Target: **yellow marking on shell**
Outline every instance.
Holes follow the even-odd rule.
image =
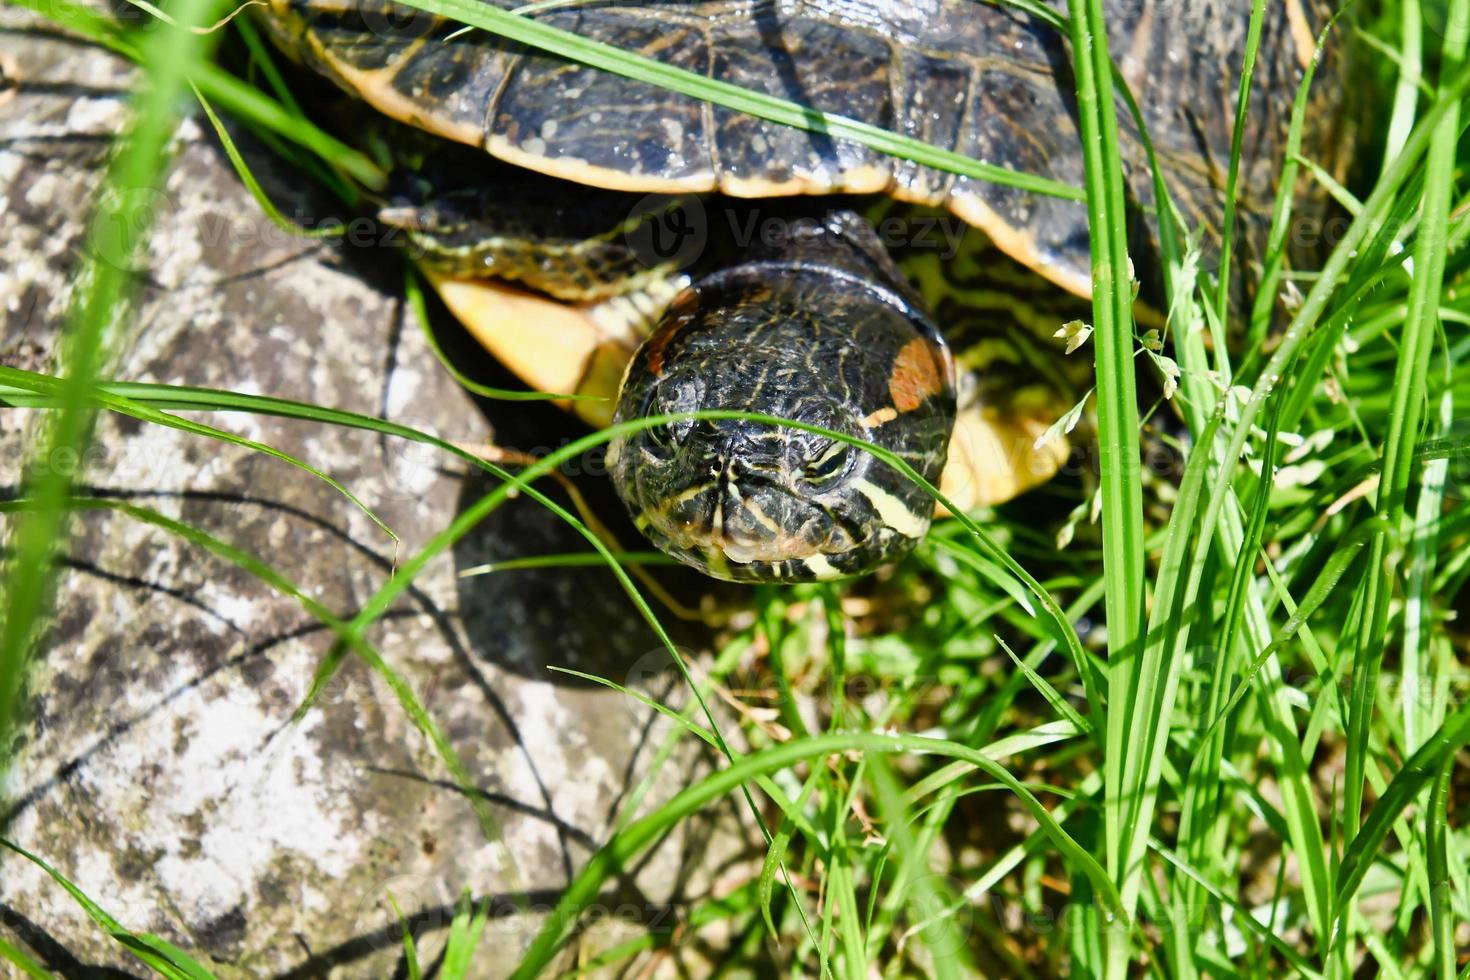
[[[869,165],[836,172],[828,180],[806,175],[780,180],[758,177],[741,177],[709,169],[679,177],[668,177],[650,173],[636,173],[597,165],[578,157],[546,155],[544,141],[534,136],[528,144],[516,144],[501,134],[493,134],[484,141],[485,148],[493,157],[537,172],[582,184],[612,190],[646,193],[699,193],[715,190],[736,198],[756,198],[843,193],[863,194],[888,192],[892,189],[893,175],[886,169]]]
[[[981,229],[995,245],[1015,260],[1029,267],[1048,280],[1073,294],[1086,298],[1092,294],[1090,276],[1062,266],[1044,261],[1032,235],[1007,223],[976,194],[959,194],[951,197],[946,203],[952,212],[968,223]]]
[[[923,536],[929,525],[929,520],[916,514],[901,500],[886,490],[865,479],[860,479],[853,484],[854,488],[865,497],[885,524],[906,537],[918,539]]]
[[[877,428],[897,418],[899,413],[892,406],[886,406],[871,413],[861,421],[866,428]]]
[[[516,145],[502,135],[497,134],[489,137],[484,144],[487,151],[496,158],[546,175],[609,190],[649,193],[683,193],[712,191],[717,186],[713,169],[682,177],[671,178],[653,174],[636,174],[616,169],[598,166],[582,159],[568,156],[550,156]]]
[[[744,198],[782,197],[800,195],[823,195],[837,193],[865,194],[886,192],[892,186],[893,178],[889,170],[869,165],[835,172],[828,178],[820,178],[814,174],[806,174],[778,180],[762,177],[742,177],[727,173],[720,174],[718,185],[721,192],[730,196]]]
[[[840,175],[839,186],[842,192],[860,194],[886,192],[893,184],[894,178],[891,168],[867,165],[843,171]]]
[[[570,402],[571,410],[590,424],[600,427],[610,424],[622,376],[633,350],[624,342],[607,337],[584,308],[569,305],[496,281],[447,278],[425,271],[444,302],[477,341],[529,386],[540,391],[594,396],[605,400]]]
[[[483,126],[473,123],[457,123],[445,118],[424,114],[424,103],[397,90],[392,83],[397,74],[396,66],[411,56],[424,42],[424,38],[408,47],[395,64],[381,69],[366,70],[357,68],[339,58],[308,33],[307,38],[317,56],[346,86],[379,111],[394,119],[452,140],[473,145],[479,144],[483,137]]]

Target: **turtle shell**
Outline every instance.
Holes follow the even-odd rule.
[[[719,192],[740,197],[883,192],[901,200],[942,206],[983,231],[1010,256],[1075,294],[1089,293],[1088,222],[1083,204],[966,176],[948,174],[832,136],[793,129],[545,53],[385,0],[271,0],[272,26],[287,49],[387,115],[548,175],[609,189],[645,192]],[[999,166],[1080,187],[1083,177],[1069,46],[1054,27],[1013,7],[970,0],[680,0],[660,3],[585,3],[538,11],[536,20],[694,72],[893,131]],[[1172,193],[1192,225],[1209,231],[1226,171],[1250,5],[1240,0],[1103,0],[1112,53],[1144,116]],[[1243,211],[1249,216],[1270,199],[1291,101],[1323,17],[1310,0],[1286,0],[1268,6],[1244,141]],[[1130,188],[1147,211],[1153,186],[1131,114],[1120,112]],[[512,0],[484,0],[510,9]]]

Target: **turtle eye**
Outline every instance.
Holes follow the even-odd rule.
[[[672,425],[661,424],[643,429],[643,443],[646,449],[658,456],[667,456],[671,454],[676,444],[676,434]],[[652,415],[663,414],[666,410],[661,402],[659,391],[655,388],[646,393],[639,416],[645,418]]]
[[[670,425],[666,424],[660,424],[643,430],[647,446],[661,454],[667,454],[673,450],[675,443],[674,434]]]
[[[809,460],[803,467],[803,476],[809,482],[816,484],[823,484],[831,481],[845,472],[850,455],[850,448],[847,444],[834,441]]]

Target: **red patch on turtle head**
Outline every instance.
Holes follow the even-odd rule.
[[[663,372],[663,360],[665,350],[677,330],[678,322],[674,321],[664,324],[650,336],[646,342],[645,361],[648,371],[655,377],[661,376]]]
[[[673,299],[663,315],[662,323],[645,341],[644,356],[648,371],[655,377],[662,376],[664,352],[675,334],[687,324],[697,310],[699,303],[699,295],[696,289],[686,288]]]
[[[942,395],[947,383],[947,367],[942,352],[924,338],[915,338],[902,347],[895,359],[888,381],[889,393],[894,406],[902,413],[916,410],[929,398]]]

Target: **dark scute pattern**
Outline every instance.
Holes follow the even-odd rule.
[[[946,148],[960,144],[961,131],[972,103],[973,74],[968,64],[917,50],[902,50],[899,55],[899,104],[910,108],[899,115],[900,134]],[[936,201],[950,188],[954,175],[896,157],[892,162],[896,187],[914,197]]]
[[[998,163],[1023,173],[1041,174],[1073,186],[1082,186],[1082,158],[1064,148],[1077,146],[1078,136],[1071,109],[1057,91],[1052,76],[996,68],[982,72],[977,82],[963,142],[974,156],[983,162]],[[1042,259],[1049,264],[1072,264],[1087,256],[1085,211],[1076,203],[961,176],[955,181],[955,194],[980,198],[1011,227],[1022,229],[1033,240]]]
[[[840,26],[806,18],[780,18],[767,11],[744,23],[722,25],[712,29],[715,45],[714,77],[824,111],[865,121],[889,130],[893,128],[890,69],[893,53],[887,41]],[[856,144],[762,120],[715,106],[716,155],[723,176],[739,180],[781,183],[793,179],[813,182],[819,188],[842,186],[843,176],[866,167],[888,172],[892,164],[889,157]]]
[[[461,42],[445,43],[439,37],[458,28],[442,24],[431,39],[406,56],[393,78],[393,87],[405,97],[425,107],[425,113],[456,127],[481,127],[485,106],[492,97],[510,62],[509,54],[478,32]]]
[[[300,4],[309,31],[330,54],[354,69],[373,71],[399,65],[435,27],[437,19],[430,14],[387,0],[363,0],[356,2],[330,1]]]
[[[992,164],[1079,185],[1082,171],[1075,125],[1069,48],[1053,29],[1010,7],[974,0],[681,0],[580,6],[537,14],[548,23],[694,71],[915,136]],[[1083,207],[972,179],[952,180],[824,134],[795,131],[523,49],[480,31],[465,32],[435,53],[421,51],[422,18],[410,16],[411,43],[386,26],[397,22],[381,0],[276,0],[305,15],[322,46],[360,68],[400,66],[406,73],[399,91],[422,104],[414,115],[432,127],[440,120],[476,125],[564,176],[578,177],[581,162],[627,175],[634,184],[719,178],[727,189],[763,193],[828,190],[856,174],[892,173],[892,189],[913,199],[917,190],[972,217],[988,209],[1019,235],[1010,246],[1077,274],[1088,270]],[[1106,0],[1111,48],[1144,114],[1175,194],[1191,223],[1206,225],[1217,215],[1250,5],[1242,0]],[[1301,64],[1284,1],[1269,5],[1246,135],[1243,192],[1247,252],[1274,189],[1272,181]],[[1129,185],[1140,204],[1152,204],[1151,182],[1132,120],[1120,102]],[[486,0],[510,9],[513,0]]]
[[[587,67],[535,56],[520,60],[494,109],[487,137],[500,136],[524,152],[555,159],[563,158],[622,173],[677,180],[711,172],[704,109],[702,102]],[[551,13],[543,17],[547,23],[627,49],[644,51],[669,64],[703,75],[708,75],[708,45],[702,32],[694,25],[665,24],[653,18],[595,8]]]

